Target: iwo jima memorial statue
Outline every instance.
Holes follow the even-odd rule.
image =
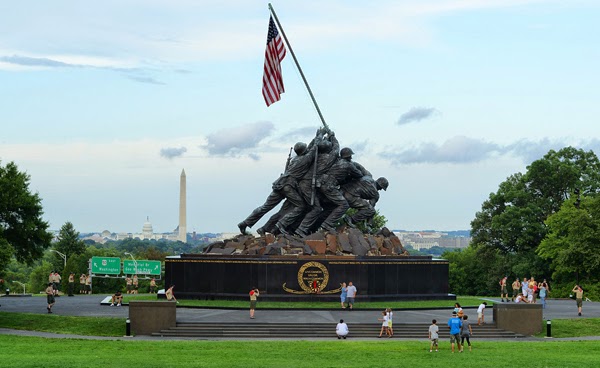
[[[358,288],[357,300],[438,299],[454,298],[448,292],[448,261],[425,256],[410,256],[394,233],[384,227],[374,207],[379,199],[379,190],[387,190],[389,183],[385,177],[374,179],[371,173],[360,164],[352,160],[353,151],[350,147],[341,148],[335,133],[326,124],[283,31],[282,32],[323,124],[310,143],[298,142],[290,150],[284,173],[272,183],[272,191],[264,203],[237,225],[241,234],[231,239],[210,244],[203,253],[167,257],[165,264],[165,283],[177,285],[178,298],[203,298],[247,299],[249,290],[256,286],[261,292],[261,299],[288,301],[293,300],[338,300],[342,282],[352,281]],[[263,85],[263,93],[267,106],[280,99],[283,87],[279,62],[285,57],[286,49],[273,20],[282,28],[270,4],[272,14],[269,25]],[[256,230],[259,236],[250,235],[247,230],[283,201],[282,207]]]

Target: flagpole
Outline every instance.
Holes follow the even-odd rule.
[[[270,2],[268,5],[269,9],[273,16],[277,24],[278,28],[281,32],[291,54],[298,69],[308,91],[314,105],[321,120],[324,127],[329,130],[327,123],[326,123],[318,105],[310,87],[301,68],[297,59],[289,42],[283,29],[273,8]]]

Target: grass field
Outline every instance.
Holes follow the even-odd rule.
[[[452,308],[455,302],[459,302],[464,307],[477,307],[485,300],[490,308],[494,303],[485,298],[468,296],[458,296],[456,301],[450,300],[399,301],[385,302],[357,302],[354,306],[355,309],[381,309],[390,308],[394,309],[411,308]],[[336,309],[340,308],[340,302],[301,302],[299,301],[289,302],[259,301],[260,309]],[[179,306],[209,307],[232,308],[248,308],[248,301],[216,300],[189,300],[181,299]],[[156,300],[156,295],[150,294],[129,295],[124,294],[124,302],[127,303],[131,300]]]
[[[349,340],[303,341],[100,341],[4,336],[0,336],[0,344],[3,352],[0,367],[45,367],[49,368],[92,367],[249,367],[374,367],[378,368],[391,367],[511,367],[596,367],[600,365],[600,341],[574,341],[562,342],[552,341],[530,342],[473,342],[473,351],[451,354],[449,342],[444,341],[440,343],[441,352],[429,354],[427,341],[355,341]]]

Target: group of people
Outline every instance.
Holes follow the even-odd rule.
[[[450,331],[450,337],[451,349],[454,354],[455,350],[455,344],[459,353],[464,351],[465,340],[469,348],[469,351],[472,351],[472,347],[470,339],[473,333],[471,322],[459,303],[455,303],[451,318],[449,319],[447,324]],[[435,352],[439,351],[438,341],[439,337],[439,328],[437,324],[437,320],[433,318],[432,324],[429,328],[430,350],[431,353],[435,347]],[[484,322],[484,314],[487,306],[487,302],[482,302],[477,309],[478,318],[477,325],[482,325]]]
[[[357,291],[356,287],[353,284],[351,280],[347,285],[344,281],[341,285],[341,295],[340,293],[341,306],[342,310],[347,308],[352,311]]]
[[[381,338],[384,333],[390,339],[393,335],[393,313],[391,309],[392,308],[386,308],[382,313],[382,317],[377,320],[382,322],[382,324],[381,329],[378,337]]]
[[[246,229],[253,226],[266,214],[284,200],[281,209],[256,231],[261,235],[267,233],[296,235],[304,237],[320,229],[331,232],[335,231],[336,224],[343,218],[348,226],[353,227],[363,221],[369,222],[376,213],[374,207],[379,199],[379,190],[386,190],[389,184],[386,178],[373,179],[372,174],[357,162],[352,161],[353,150],[347,147],[341,149],[334,132],[325,127],[317,131],[316,137],[308,144],[301,142],[296,143],[293,148],[296,155],[292,158],[290,153],[284,172],[272,185],[272,191],[264,203],[237,225],[242,234],[246,234]],[[346,218],[345,213],[350,208],[357,209],[356,214]]]
[[[528,280],[525,276],[521,282],[517,277],[512,284],[512,298],[509,300],[507,285],[508,281],[508,277],[504,276],[499,282],[501,293],[501,302],[508,302],[512,301],[516,303],[537,303],[537,298],[541,299],[542,307],[546,309],[546,299],[550,291],[549,283],[544,278],[542,282],[537,282],[533,276]]]

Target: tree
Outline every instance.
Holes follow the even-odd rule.
[[[563,203],[577,190],[584,194],[597,193],[600,189],[600,162],[595,154],[571,147],[567,147],[557,151],[551,150],[542,158],[529,165],[525,174],[518,173],[511,176],[504,182],[500,184],[498,191],[494,193],[483,203],[481,211],[477,212],[475,219],[471,222],[473,242],[476,246],[485,246],[497,249],[504,253],[517,252],[527,252],[535,250],[545,236],[547,231],[545,220],[552,214],[558,211]]]
[[[13,162],[9,162],[6,166],[2,166],[0,161],[0,269],[4,268],[7,260],[6,254],[14,255],[18,261],[31,265],[34,261],[42,256],[45,249],[49,247],[53,235],[47,231],[48,223],[42,220],[42,210],[41,199],[37,193],[32,194],[29,189],[30,176],[20,171]]]
[[[86,247],[83,241],[79,239],[79,232],[77,232],[71,222],[66,222],[61,228],[58,235],[58,239],[54,246],[55,250],[64,254],[68,257],[84,253],[86,249]],[[62,269],[64,263],[63,259],[59,254],[55,254],[55,260],[53,263],[56,269]]]
[[[600,195],[583,197],[579,208],[574,205],[575,198],[565,202],[559,211],[548,218],[546,222],[548,229],[548,235],[541,243],[537,250],[539,256],[551,262],[551,268],[554,272],[553,276],[554,280],[582,282],[586,281],[591,284],[598,283],[600,275]]]

